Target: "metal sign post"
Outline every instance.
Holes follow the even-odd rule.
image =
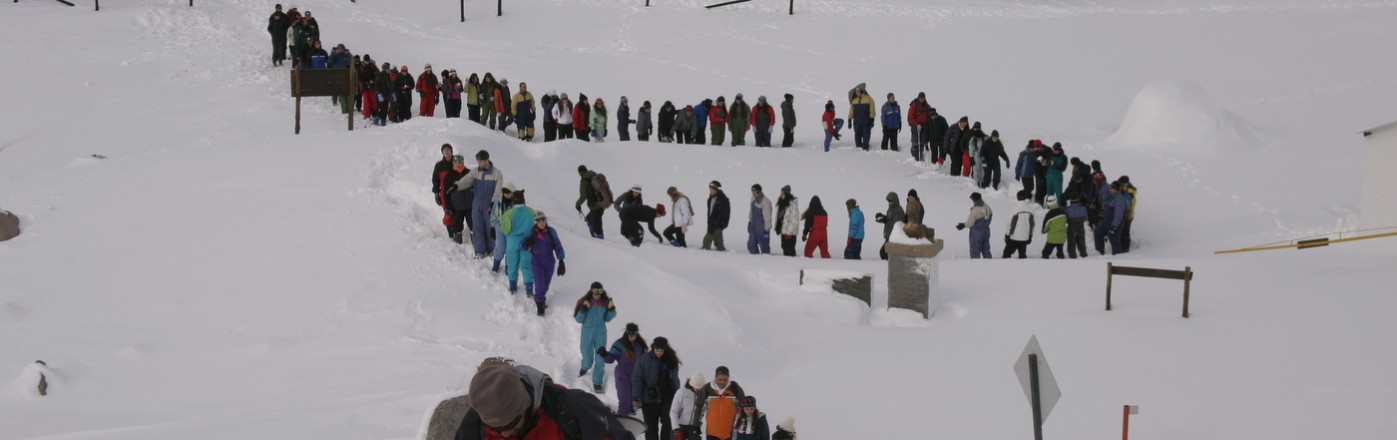
[[[1033,335],[1013,368],[1030,403],[1033,417],[1035,440],[1042,440],[1042,424],[1048,417],[1062,395],[1046,359],[1037,341]]]

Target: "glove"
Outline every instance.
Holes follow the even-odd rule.
[[[853,244],[854,239],[850,238],[847,238],[846,242],[846,246],[852,246]]]
[[[807,241],[808,239],[808,234],[804,234],[806,235],[802,235],[801,240],[802,241]]]
[[[881,213],[876,213],[875,218],[876,222],[882,223],[886,221],[886,217],[885,215]]]
[[[596,354],[599,356],[607,356],[608,352],[607,351],[604,347],[600,347],[596,350]]]
[[[566,271],[566,266],[564,261],[560,260],[558,265],[557,272],[556,272],[558,276],[562,276],[565,275]]]
[[[959,223],[955,226],[957,230],[961,230],[965,229],[965,224],[963,223]]]

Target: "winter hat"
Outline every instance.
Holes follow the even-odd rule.
[[[960,122],[964,122],[969,123],[968,116],[963,116],[957,121]]]
[[[715,189],[719,189],[721,188],[721,184],[718,180],[714,180],[709,183],[709,187]]]
[[[743,94],[739,93],[735,95],[735,100],[740,100],[743,98]]]
[[[455,155],[451,158],[453,158],[453,162],[462,163],[465,161],[464,156],[460,155]]]
[[[304,14],[305,17],[311,17],[312,15],[311,11],[309,11],[307,10]]]
[[[584,165],[579,165],[578,170],[579,175],[581,175],[585,174],[588,170],[586,166]]]
[[[996,130],[992,130],[991,135],[992,138],[996,138],[999,137],[999,132]]]
[[[665,206],[662,204],[657,204],[656,207],[656,211],[657,215],[662,216],[664,216],[666,212]]]
[[[1052,149],[1055,150],[1062,150],[1063,148],[1060,142],[1056,142],[1052,145]]]
[[[752,191],[758,192],[762,192],[762,186],[759,184],[753,184],[751,188]]]
[[[936,108],[933,107],[929,109],[929,113],[932,115],[937,115],[937,111]]]
[[[638,325],[632,322],[631,323],[627,323],[625,327],[625,332],[628,333],[638,333],[639,331]]]
[[[624,96],[623,95],[620,99],[620,102],[623,103],[628,103],[628,98]]]
[[[596,98],[594,102],[597,104],[604,104],[604,100],[603,99],[599,97],[600,98]]]
[[[534,216],[534,220],[536,221],[541,220],[547,220],[548,218],[546,214],[542,211],[536,211]]]
[[[514,367],[506,364],[497,364],[480,368],[470,382],[468,395],[469,405],[477,412],[482,422],[489,426],[499,426],[507,423],[527,410],[532,400],[521,382],[521,376]]]
[[[789,417],[777,425],[778,429],[792,433],[796,433],[795,426],[795,420],[793,417]]]
[[[790,185],[785,185],[780,188],[781,193],[789,194],[791,193],[791,189]]]
[[[760,103],[766,103],[767,101],[765,96],[763,95],[761,96],[759,96],[758,101]]]
[[[851,198],[852,199],[848,199],[845,203],[847,207],[851,208],[857,206],[857,202],[856,200]]]
[[[825,105],[825,110],[830,111],[834,110],[834,105],[832,101],[833,100],[827,100],[826,104]]]
[[[603,286],[600,282],[596,281],[595,281],[591,283],[590,288],[592,289],[596,289],[603,288]]]
[[[748,395],[743,398],[739,406],[742,408],[756,408],[757,404],[756,400],[754,396]]]
[[[918,97],[919,98],[925,98],[926,96],[924,92],[919,92]]]
[[[666,337],[660,336],[662,337],[656,337],[652,342],[651,347],[655,349],[669,349],[669,345],[668,341]]]
[[[518,189],[512,193],[512,197],[513,201],[517,204],[522,204],[526,203],[525,200],[525,189]]]
[[[970,199],[974,201],[981,201],[982,197],[980,193],[978,192],[974,192],[970,195]]]
[[[724,366],[718,366],[715,371],[715,378],[718,376],[731,376],[728,367]]]
[[[1118,181],[1124,184],[1129,184],[1130,182],[1130,178],[1126,175],[1121,175],[1118,179]]]
[[[1046,198],[1045,204],[1048,206],[1056,206],[1058,203],[1057,197],[1054,195],[1048,195]]]
[[[908,197],[918,198],[919,199],[918,193],[915,189],[911,189],[907,192]]]
[[[894,192],[889,192],[885,198],[888,202],[896,202],[899,200],[897,194]]]
[[[692,387],[697,389],[702,387],[707,382],[705,376],[700,372],[695,372],[688,380],[687,384]]]
[[[550,89],[546,94],[546,96],[557,96],[555,89]]]
[[[672,186],[667,188],[666,193],[668,195],[673,196],[678,193],[678,191],[676,187]]]
[[[693,110],[693,106],[691,105],[687,105],[684,109],[684,111],[688,112],[692,112]]]
[[[972,124],[972,128],[976,129],[980,129],[981,127],[981,123],[978,121],[977,121]]]
[[[487,150],[480,150],[475,156],[476,160],[489,160],[490,156]]]
[[[498,82],[498,83],[506,85],[510,82],[509,81],[507,78],[501,78]]]
[[[387,62],[385,62],[382,64],[382,68],[386,70],[389,69],[391,69],[391,65]]]
[[[638,184],[634,185],[630,188],[631,191],[639,193],[642,192],[642,187]]]
[[[565,93],[563,93],[559,95],[560,99],[565,99],[563,100],[569,99],[567,94]]]
[[[507,195],[509,195],[513,193],[514,189],[512,183],[506,183],[502,189],[501,190],[502,194]]]
[[[784,96],[785,100],[788,101],[792,101],[793,99],[793,95],[786,93]]]
[[[408,72],[408,67],[405,65],[401,66],[400,66],[399,70],[402,72]]]

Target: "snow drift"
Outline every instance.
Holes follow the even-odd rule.
[[[1186,80],[1166,80],[1152,83],[1146,86],[1135,96],[1117,131],[1103,142],[1109,147],[1129,149],[1165,149],[1169,151],[1187,153],[1209,153],[1256,150],[1265,147],[1267,143],[1263,134],[1243,118],[1215,103],[1199,84]]]

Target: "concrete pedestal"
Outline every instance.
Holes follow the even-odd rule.
[[[904,244],[889,242],[885,248],[889,257],[887,282],[888,298],[888,306],[913,310],[921,313],[928,319],[934,315],[939,304],[937,285],[939,274],[937,256],[944,247],[944,240],[937,240],[924,244]]]

